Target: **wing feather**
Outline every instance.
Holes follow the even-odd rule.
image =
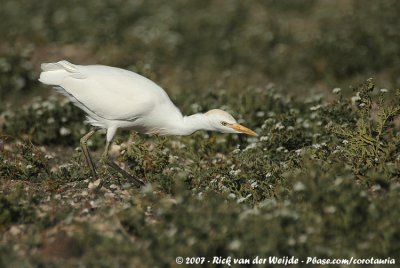
[[[66,61],[54,63],[42,64],[42,72],[40,80],[44,83],[62,87],[70,97],[75,98],[77,106],[83,106],[100,117],[111,120],[133,120],[150,112],[157,105],[161,105],[167,102],[171,102],[168,96],[163,89],[150,80],[133,72],[113,67],[98,65],[91,65],[85,66],[72,64]]]

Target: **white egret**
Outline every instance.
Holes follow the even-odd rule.
[[[106,145],[102,159],[129,179],[139,186],[143,184],[141,180],[134,178],[107,157],[110,144],[118,128],[129,128],[141,133],[163,135],[189,135],[199,130],[217,131],[224,133],[242,133],[253,136],[257,136],[255,132],[241,125],[228,113],[222,110],[214,109],[204,113],[199,113],[188,116],[183,116],[179,109],[174,105],[165,91],[152,81],[140,75],[130,71],[114,67],[99,65],[76,65],[64,60],[54,63],[44,63],[40,66],[42,70],[39,81],[47,85],[54,86],[58,91],[66,96],[78,107],[86,113],[87,122],[94,127],[91,131],[81,138],[81,146],[87,163],[91,170],[94,179],[98,179],[96,170],[87,147],[87,140],[99,129],[106,129]]]

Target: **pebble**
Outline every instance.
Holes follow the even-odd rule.
[[[114,184],[112,184],[108,187],[111,189],[118,189],[118,186]]]
[[[9,231],[11,234],[11,235],[15,236],[20,234],[21,233],[21,229],[20,228],[16,226],[12,226]]]
[[[101,180],[99,179],[93,182],[89,182],[88,187],[89,189],[93,189],[98,187],[100,184]]]
[[[97,200],[95,201],[91,200],[93,201],[90,201],[89,203],[91,207],[91,208],[95,208],[99,207],[99,205],[101,202]]]
[[[113,193],[106,193],[103,195],[107,198],[114,198],[115,196],[115,194]]]

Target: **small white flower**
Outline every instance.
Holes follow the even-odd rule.
[[[35,110],[40,108],[40,103],[35,102],[32,106],[33,109]]]
[[[197,103],[193,103],[191,106],[192,111],[196,113],[199,112],[200,112],[201,108],[201,106]]]
[[[321,144],[313,144],[312,147],[316,149],[320,149],[322,147]]]
[[[59,168],[62,169],[67,169],[67,170],[71,168],[72,166],[72,164],[66,163],[67,164],[63,164],[59,165]]]
[[[269,140],[269,136],[261,136],[260,139],[260,141],[268,141]]]
[[[244,197],[240,197],[242,198],[237,199],[237,203],[243,203],[246,199]]]
[[[241,197],[237,199],[237,203],[242,203],[250,197],[253,195],[251,194],[249,194],[245,197]]]
[[[279,122],[275,125],[275,129],[281,130],[285,128],[283,124],[280,122]]]
[[[344,144],[348,144],[348,140],[343,140],[342,143]]]
[[[56,120],[52,117],[50,117],[49,119],[48,117],[47,123],[49,124],[53,124],[55,121]]]
[[[67,128],[63,127],[61,127],[60,130],[60,135],[62,136],[66,136],[70,134],[71,134],[71,130]]]
[[[46,101],[42,103],[42,106],[47,109],[50,110],[54,110],[55,106],[55,104],[50,102],[51,101]]]
[[[257,117],[264,117],[265,114],[264,111],[258,111],[256,114]]]
[[[32,169],[34,167],[32,165],[28,164],[26,167],[26,169]]]
[[[151,184],[149,183],[147,184],[141,188],[141,192],[145,194],[151,194],[153,192],[153,188]],[[116,185],[113,187],[118,188]],[[111,186],[110,187],[111,189]]]
[[[319,103],[318,105],[310,107],[311,112],[312,111],[315,111],[321,108],[321,106]]]
[[[229,243],[228,248],[231,250],[238,250],[240,248],[241,244],[240,240],[236,239],[234,240],[233,241]]]
[[[324,208],[324,212],[328,214],[332,214],[336,212],[336,207],[331,205],[332,206],[327,206]]]
[[[230,169],[229,174],[233,176],[238,176],[241,172],[241,170],[239,169],[235,170],[231,170]]]
[[[300,235],[298,239],[299,243],[304,244],[307,242],[307,236],[303,234],[301,235]]]
[[[257,144],[256,143],[252,143],[247,146],[246,147],[243,151],[247,151],[253,149],[257,147]]]
[[[337,94],[341,92],[341,88],[335,88],[331,91],[335,94]]]
[[[294,246],[296,244],[296,240],[292,237],[289,237],[287,241],[288,245],[290,246]]]
[[[364,103],[361,103],[360,102],[359,107],[363,107],[367,104]]]
[[[388,91],[388,89],[383,88],[379,90],[381,91],[379,92],[383,93],[387,93]]]
[[[317,118],[318,114],[317,112],[312,112],[310,115],[310,119],[313,119]]]
[[[375,185],[371,187],[371,190],[374,192],[380,191],[382,188],[383,187],[379,185]]]
[[[240,151],[240,148],[237,148],[232,151],[233,154],[236,154],[240,153],[241,149]]]
[[[269,173],[265,174],[265,178],[268,178],[272,176],[272,173],[271,172],[267,172]]]
[[[307,188],[306,187],[302,182],[296,182],[294,185],[293,189],[295,190],[293,191],[303,191]]]
[[[352,104],[354,105],[356,102],[361,100],[361,97],[359,96],[359,92],[357,92],[356,96],[352,96],[351,99]]]
[[[340,185],[343,181],[343,178],[339,177],[337,177],[334,182],[335,187],[336,186]]]
[[[232,199],[235,199],[236,197],[237,196],[233,193],[229,193],[228,197]]]

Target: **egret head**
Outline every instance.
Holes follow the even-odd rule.
[[[246,134],[252,136],[257,136],[257,134],[253,131],[237,123],[237,122],[234,117],[227,112],[224,111],[219,109],[214,109],[209,111],[204,114],[208,119],[209,122],[214,129],[216,131],[224,133],[241,133]]]

